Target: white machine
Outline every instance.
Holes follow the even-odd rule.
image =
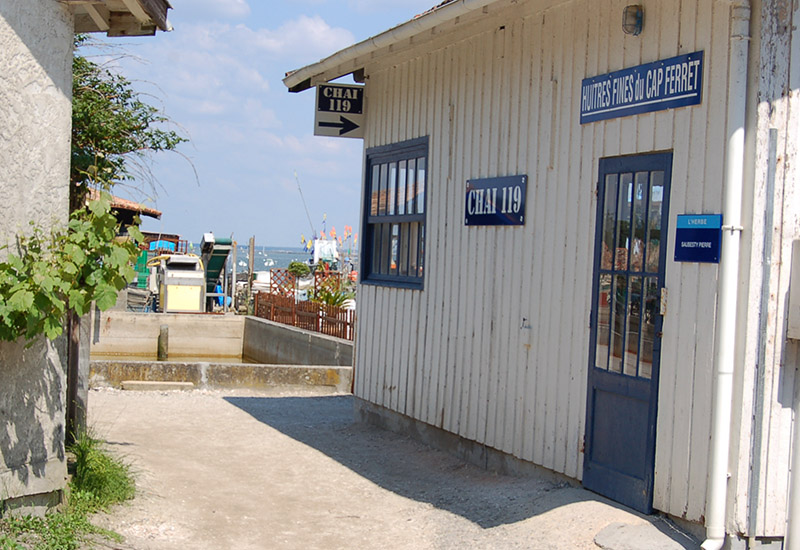
[[[158,268],[159,302],[159,310],[164,313],[201,312],[205,311],[205,272],[200,258],[193,255],[168,255],[160,258]]]

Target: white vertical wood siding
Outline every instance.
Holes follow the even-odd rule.
[[[739,326],[741,354],[744,358],[740,430],[734,442],[734,455],[737,459],[732,480],[736,483],[734,506],[735,527],[750,524],[756,533],[768,536],[782,536],[785,530],[790,452],[792,443],[792,417],[793,395],[800,360],[797,342],[786,341],[786,309],[792,241],[800,238],[800,197],[798,193],[799,174],[796,161],[800,142],[800,38],[796,28],[800,14],[797,4],[776,1],[766,4],[762,13],[755,14],[761,25],[761,36],[755,36],[751,46],[760,66],[770,68],[759,75],[756,99],[758,118],[752,138],[754,153],[753,185],[750,208],[744,213],[752,218],[752,237],[744,242],[743,250],[749,259],[744,266],[744,277],[750,282],[740,308],[760,314],[743,315]]]
[[[392,58],[392,64],[367,64],[368,147],[430,135],[424,291],[360,286],[355,395],[369,401],[578,479],[582,469],[598,158],[671,149],[674,153],[666,275],[669,302],[663,332],[655,472],[655,508],[694,521],[703,520],[711,419],[712,371],[717,265],[672,262],[677,213],[720,213],[726,136],[729,1],[645,0],[646,28],[638,38],[622,34],[619,17],[626,2],[617,0],[533,1],[495,4],[476,24],[468,18],[443,38]],[[704,99],[702,105],[583,125],[579,125],[579,96],[582,78],[704,49]],[[464,188],[467,178],[528,174],[525,227],[464,227]]]

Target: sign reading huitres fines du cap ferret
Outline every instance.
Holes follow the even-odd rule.
[[[638,114],[700,104],[702,99],[704,51],[699,51],[582,80],[580,115],[580,124]]]

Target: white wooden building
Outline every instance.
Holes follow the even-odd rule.
[[[654,510],[707,526],[705,548],[721,548],[725,534],[734,548],[752,547],[787,536],[787,516],[800,513],[790,505],[790,467],[794,410],[798,408],[798,335],[790,320],[800,306],[790,304],[793,241],[800,239],[799,161],[800,120],[800,8],[789,0],[643,0],[623,30],[625,3],[617,0],[451,0],[397,27],[287,75],[284,83],[296,92],[351,74],[364,85],[364,182],[355,395],[362,415],[422,432],[458,438],[459,448],[532,463],[581,481],[591,489],[647,512]],[[790,522],[788,548],[800,541]],[[721,237],[721,258],[713,254]]]

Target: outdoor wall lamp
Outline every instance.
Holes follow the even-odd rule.
[[[640,5],[630,5],[625,7],[623,11],[622,24],[623,31],[627,34],[637,36],[642,32],[643,24],[643,7]]]

